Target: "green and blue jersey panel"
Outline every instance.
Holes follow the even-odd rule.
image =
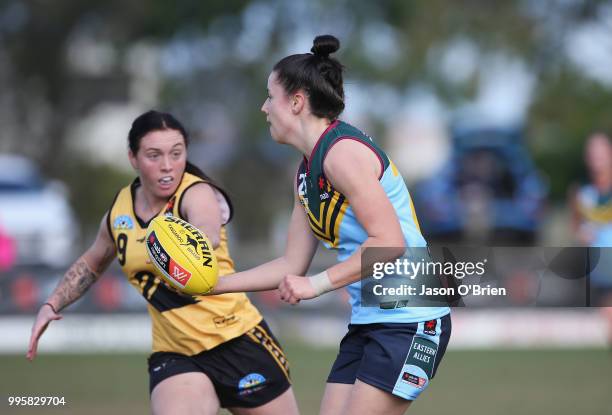
[[[372,139],[356,128],[342,121],[334,121],[322,135],[315,146],[309,160],[303,159],[297,174],[297,187],[299,200],[306,212],[312,232],[327,248],[337,250],[339,262],[348,259],[369,236],[358,220],[346,197],[334,189],[330,182],[326,179],[323,168],[323,163],[328,152],[336,142],[347,139],[358,141],[372,150],[380,160],[382,171],[379,180],[397,215],[407,246],[414,247],[423,247],[428,246],[421,233],[410,195],[402,177],[393,163]],[[361,280],[347,287],[352,308],[351,324],[364,324],[378,322],[411,322],[422,321],[440,317],[450,312],[447,307],[381,309],[372,307],[361,307]]]

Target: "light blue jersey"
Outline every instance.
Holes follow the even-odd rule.
[[[578,190],[577,197],[577,208],[579,213],[583,220],[581,226],[594,236],[590,246],[595,247],[607,248],[612,247],[612,194],[601,194],[595,186],[591,185],[585,185]],[[596,287],[608,289],[612,289],[612,278],[611,274],[612,264],[612,249],[601,249],[599,252],[599,259],[595,267],[590,274],[592,284]]]
[[[335,190],[325,176],[323,168],[323,162],[328,151],[337,142],[344,139],[356,140],[370,148],[379,158],[382,168],[382,174],[379,180],[387,196],[394,207],[408,247],[423,247],[428,246],[421,233],[410,195],[402,177],[387,155],[376,145],[372,139],[353,126],[340,121],[334,121],[322,135],[315,146],[309,160],[304,159],[298,170],[297,179],[298,196],[307,214],[311,229],[316,237],[321,240],[327,249],[334,249],[338,251],[338,261],[345,261],[364,243],[368,236],[364,228],[358,221],[348,201],[342,194]],[[436,319],[450,313],[449,307],[407,307],[388,309],[361,306],[361,280],[347,287],[352,308],[351,324],[364,324],[381,322],[390,323],[409,323]]]

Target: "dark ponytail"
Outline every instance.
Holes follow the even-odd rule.
[[[328,58],[330,54],[335,52],[340,48],[340,43],[338,39],[331,35],[322,35],[316,37],[313,42],[313,47],[312,45],[311,52],[315,55],[324,58]]]
[[[307,93],[311,111],[317,117],[334,120],[341,114],[345,107],[344,100],[343,80],[342,73],[344,68],[339,61],[329,56],[340,48],[340,41],[332,35],[323,35],[315,37],[310,53],[290,55],[280,60],[273,68],[279,82],[288,95],[302,89]]]

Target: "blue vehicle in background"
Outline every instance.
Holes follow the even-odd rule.
[[[549,188],[536,169],[525,147],[523,134],[520,129],[500,128],[455,128],[452,132],[453,154],[439,172],[413,186],[412,194],[423,233],[432,243],[469,243],[503,245],[530,245],[536,242],[543,215],[543,209]]]

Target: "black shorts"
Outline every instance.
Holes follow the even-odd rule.
[[[428,386],[430,381],[434,376],[447,347],[451,332],[451,324],[450,313],[440,318],[422,322],[410,323],[392,323],[350,324],[348,332],[341,342],[339,352],[327,381],[329,383],[354,384],[356,379],[407,400],[415,400]]]
[[[193,356],[188,356],[170,352],[155,352],[148,358],[148,367],[150,379],[150,394],[161,381],[175,375],[191,372],[201,372],[208,376],[212,382],[222,407],[239,407],[252,408],[267,404],[290,388],[289,365],[282,349],[263,319],[258,325],[241,336],[226,342],[212,349]]]

